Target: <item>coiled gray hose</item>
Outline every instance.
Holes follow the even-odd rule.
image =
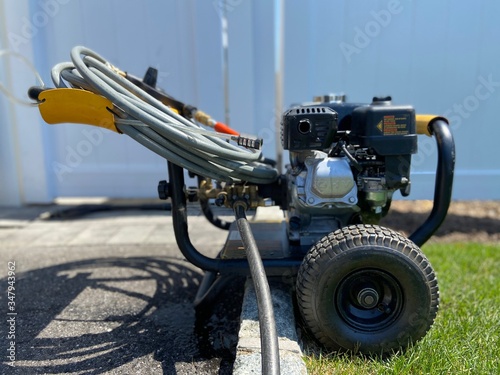
[[[66,81],[73,87],[88,90],[106,97],[114,104],[121,116],[115,116],[115,122],[118,129],[152,151],[172,162],[196,174],[221,181],[233,183],[238,182],[248,182],[266,184],[274,182],[278,176],[277,170],[261,162],[263,158],[261,153],[247,150],[231,144],[220,138],[221,134],[207,131],[195,123],[181,116],[118,73],[117,69],[95,52],[85,47],[77,46],[71,50],[71,62],[60,63],[53,67],[51,74],[55,86],[59,88],[67,87]]]

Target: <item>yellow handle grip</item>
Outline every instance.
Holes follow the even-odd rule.
[[[430,136],[432,136],[429,129],[429,125],[433,122],[439,119],[445,121],[449,125],[449,121],[444,117],[435,115],[431,115],[427,114],[419,115],[417,113],[416,118],[416,130],[417,134],[424,134]]]
[[[113,113],[109,111],[113,108],[113,103],[106,98],[86,90],[67,88],[57,88],[42,91],[38,96],[40,103],[38,106],[42,117],[48,124],[71,123],[75,123],[92,125],[108,129],[115,132],[119,132],[114,122],[114,118]]]

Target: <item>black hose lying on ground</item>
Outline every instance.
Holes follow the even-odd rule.
[[[279,347],[273,308],[270,290],[262,260],[245,213],[245,205],[236,203],[234,209],[238,227],[245,250],[256,294],[259,319],[261,343],[262,374],[271,375],[280,375]]]

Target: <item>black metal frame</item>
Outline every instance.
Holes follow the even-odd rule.
[[[454,174],[455,160],[455,146],[453,137],[447,122],[439,117],[429,124],[429,131],[436,138],[438,153],[438,160],[436,173],[434,197],[433,207],[429,216],[425,222],[413,233],[409,237],[417,246],[421,247],[436,231],[445,219],[451,200]]]
[[[208,271],[223,274],[230,274],[249,275],[249,265],[247,259],[224,259],[207,257],[197,250],[191,242],[188,229],[187,216],[186,197],[184,191],[184,177],[183,168],[168,161],[169,183],[169,188],[172,205],[173,228],[177,243],[181,252],[189,262],[202,269]],[[302,258],[286,258],[282,259],[263,259],[264,267],[268,276],[278,276],[291,273],[297,274]]]

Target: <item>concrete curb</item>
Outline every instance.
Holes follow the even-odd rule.
[[[279,343],[280,365],[281,373],[289,375],[306,375],[307,371],[303,359],[303,355],[295,328],[292,298],[290,287],[282,283],[272,281],[270,285]],[[251,279],[246,281],[241,317],[241,321],[235,362],[234,367],[233,374],[238,375],[261,374],[261,356],[260,333],[255,291]]]

